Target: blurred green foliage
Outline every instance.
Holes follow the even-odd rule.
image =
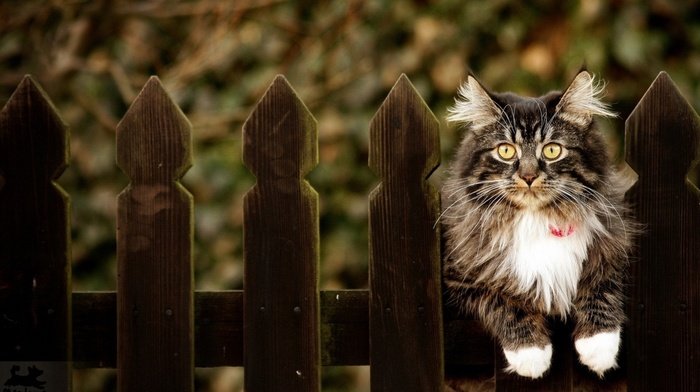
[[[126,1],[109,0],[77,1],[6,0],[0,3],[0,106],[5,103],[25,73],[37,77],[71,127],[71,165],[59,181],[72,197],[74,290],[113,290],[116,286],[115,246],[116,196],[129,181],[115,166],[114,128],[150,75],[157,75],[194,126],[195,164],[182,181],[195,197],[195,273],[197,290],[242,289],[242,196],[256,181],[241,162],[241,126],[276,74],[284,74],[318,121],[320,163],[308,178],[320,195],[322,248],[321,285],[324,289],[367,287],[367,196],[379,181],[367,167],[368,124],[400,74],[405,73],[440,120],[444,163],[448,160],[460,131],[445,126],[444,115],[469,68],[494,90],[533,95],[564,87],[585,61],[588,69],[607,81],[608,98],[622,119],[600,124],[610,136],[612,150],[619,152],[623,122],[659,71],[667,70],[692,105],[700,101],[700,7],[697,1],[663,0],[516,1],[512,0],[280,1],[276,0]],[[366,371],[325,370],[324,389],[330,391],[366,390]],[[216,371],[198,370],[202,390],[238,390],[241,376],[228,370]],[[439,187],[446,163],[430,179]],[[86,381],[79,388],[101,390]]]

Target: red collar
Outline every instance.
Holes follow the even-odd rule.
[[[570,224],[564,227],[559,227],[551,225],[549,227],[550,233],[555,236],[560,238],[569,236],[570,235],[574,232],[574,224]]]

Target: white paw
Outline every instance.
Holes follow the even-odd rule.
[[[587,338],[582,338],[575,341],[575,347],[579,355],[581,362],[601,377],[608,370],[617,366],[616,357],[619,349],[620,341],[620,329],[612,332],[605,332],[599,333]]]
[[[549,369],[552,355],[552,345],[549,344],[542,348],[534,346],[520,349],[513,351],[503,349],[509,365],[506,371],[511,372],[515,372],[520,375],[525,377],[529,377],[534,379],[539,378]]]

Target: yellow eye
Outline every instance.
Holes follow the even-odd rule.
[[[512,159],[515,155],[516,151],[514,146],[510,144],[504,143],[505,144],[500,144],[497,148],[498,155],[503,159],[508,160]]]
[[[542,155],[547,159],[552,160],[557,158],[561,155],[562,149],[561,145],[560,145],[556,143],[550,143],[546,145],[545,145],[542,151]]]

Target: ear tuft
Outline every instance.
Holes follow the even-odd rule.
[[[557,114],[569,121],[584,124],[590,123],[593,116],[610,117],[616,117],[616,113],[611,110],[608,104],[604,103],[601,99],[605,92],[605,84],[584,70],[577,75],[564,93],[556,108]]]
[[[501,110],[492,99],[488,93],[484,88],[474,77],[470,75],[465,83],[461,84],[454,106],[448,109],[447,121],[451,123],[468,124],[472,126],[472,129],[478,129],[496,123],[500,118]]]

